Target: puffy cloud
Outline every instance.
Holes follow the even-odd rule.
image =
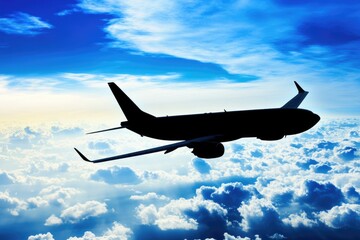
[[[360,204],[360,195],[358,191],[353,187],[349,187],[346,191],[345,193],[346,197],[347,198],[349,202],[354,203]]]
[[[306,162],[297,162],[296,165],[304,170],[306,170],[310,169],[311,164],[312,165],[315,165],[319,163],[319,162],[313,159],[310,159],[306,160]]]
[[[337,155],[342,159],[346,161],[350,161],[355,159],[357,157],[356,154],[357,149],[353,147],[349,146],[346,146],[346,147],[338,149],[337,151]]]
[[[63,210],[60,216],[65,222],[76,223],[86,219],[107,213],[108,211],[105,203],[103,203],[96,201],[88,201],[84,203],[78,203],[71,207],[67,208]]]
[[[26,210],[28,206],[27,203],[17,198],[13,197],[10,196],[8,192],[0,192],[0,212],[7,212],[14,216],[18,216],[20,212]]]
[[[48,218],[47,219],[44,225],[47,226],[55,225],[59,225],[63,223],[62,219],[55,216],[56,215],[52,215]]]
[[[299,197],[299,201],[307,204],[316,210],[325,210],[330,209],[334,206],[339,205],[344,201],[344,197],[340,189],[335,186],[331,183],[326,183],[322,184],[312,180],[308,180],[304,182],[304,191],[303,195]]]
[[[262,151],[257,149],[257,150],[251,152],[251,156],[257,158],[262,158],[263,156],[263,155]]]
[[[192,161],[192,165],[195,169],[197,171],[201,174],[209,174],[211,169],[210,163],[209,165],[205,160],[204,160],[200,158],[194,158]]]
[[[211,226],[217,226],[215,224],[220,224],[216,227],[224,227],[225,222],[224,218],[226,214],[226,210],[221,207],[217,204],[211,201],[201,199],[196,197],[189,199],[183,199],[173,200],[166,205],[158,209],[153,205],[146,206],[141,204],[138,209],[138,215],[143,224],[154,225],[158,226],[162,230],[180,229],[193,230],[203,227],[205,224],[211,232]]]
[[[350,137],[357,138],[359,138],[360,136],[360,134],[356,131],[352,131],[349,133]]]
[[[281,239],[285,239],[287,238],[283,235],[278,233],[276,233],[271,236],[269,236],[270,239],[281,240]]]
[[[70,199],[74,195],[79,194],[79,190],[77,190],[74,188],[68,188],[57,186],[50,186],[43,189],[39,192],[38,196],[30,198],[28,200],[30,207],[35,207],[53,205],[55,206],[64,205],[66,199]]]
[[[328,226],[334,228],[342,228],[359,229],[360,227],[360,205],[356,204],[344,204],[340,206],[336,206],[327,211],[323,211],[318,214],[320,220],[326,224]]]
[[[236,209],[240,206],[242,202],[250,199],[256,193],[256,189],[252,187],[244,187],[242,183],[238,182],[234,183],[222,184],[219,188],[203,186],[196,190],[198,195],[207,200],[211,200],[221,205],[226,207],[226,209]]]
[[[147,201],[159,200],[162,201],[168,201],[169,199],[169,198],[163,195],[158,195],[158,194],[154,192],[150,192],[144,195],[134,195],[130,196],[131,201],[132,200]]]
[[[329,172],[332,169],[331,166],[330,166],[326,164],[318,164],[320,165],[315,165],[313,168],[314,172],[317,173],[321,173],[325,174]]]
[[[63,137],[78,136],[83,134],[83,129],[79,127],[68,127],[66,128],[58,126],[53,126],[52,128],[51,126],[51,131],[53,135],[53,136],[58,137]]]
[[[285,224],[290,225],[294,228],[297,228],[301,226],[310,227],[317,225],[317,221],[312,219],[310,219],[308,218],[306,213],[304,212],[299,213],[301,214],[291,214],[286,218],[282,220]]]
[[[133,185],[141,183],[141,179],[131,168],[127,167],[123,167],[113,166],[113,167],[106,169],[102,169],[98,170],[90,176],[91,179],[97,181],[101,181],[105,182],[109,184],[126,184]]]
[[[333,150],[337,145],[338,147],[338,143],[335,143],[327,141],[322,141],[316,145],[318,146],[317,147],[322,149],[326,149]]]
[[[250,240],[252,239],[248,237],[234,236],[227,233],[224,233],[224,240]],[[260,235],[255,235],[254,240],[260,240],[262,239],[258,236]]]
[[[28,237],[28,240],[54,240],[53,235],[49,232],[45,234],[41,234],[33,235]]]
[[[132,233],[131,229],[125,227],[117,222],[114,222],[112,228],[107,230],[103,235],[99,236],[97,236],[93,233],[89,231],[86,231],[82,237],[71,237],[67,239],[70,240],[126,240],[131,238]]]
[[[262,199],[252,198],[248,204],[242,204],[238,209],[239,212],[243,219],[241,221],[240,225],[242,229],[246,232],[250,231],[255,232],[260,232],[267,234],[273,233],[280,229],[281,225],[281,221],[278,213],[273,205],[267,199]],[[266,229],[262,227],[266,225]]]
[[[29,14],[21,12],[17,12],[19,13],[11,14],[9,18],[0,18],[0,31],[4,32],[8,34],[34,35],[41,33],[42,30],[47,29],[51,29],[52,25],[43,21],[38,17],[33,16]]]
[[[5,172],[1,172],[3,173],[0,173],[0,185],[4,185],[13,184],[14,182],[14,181],[13,177]]]

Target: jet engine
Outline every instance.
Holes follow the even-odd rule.
[[[205,143],[197,143],[194,145],[192,153],[196,156],[200,158],[214,158],[221,157],[224,153],[225,150],[223,144],[214,142],[209,142]]]
[[[279,140],[283,138],[284,136],[284,134],[278,133],[273,133],[271,134],[270,134],[259,136],[257,138],[262,140],[269,141]]]

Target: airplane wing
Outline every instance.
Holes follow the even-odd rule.
[[[298,90],[298,94],[289,101],[283,106],[280,108],[298,108],[298,107],[307,95],[309,92],[302,89],[300,85],[295,81],[294,82]]]
[[[132,157],[142,155],[158,152],[164,151],[165,154],[175,150],[178,148],[190,145],[192,143],[206,142],[210,141],[214,141],[220,137],[222,137],[219,135],[210,135],[212,136],[207,136],[179,142],[171,144],[153,148],[148,149],[130,153],[119,155],[114,156],[100,159],[92,160],[90,160],[81,153],[78,149],[74,148],[75,150],[80,156],[84,161],[95,163],[110,161],[120,159]]]

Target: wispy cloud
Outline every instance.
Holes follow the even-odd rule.
[[[52,28],[54,27],[50,24],[40,19],[39,17],[33,16],[29,14],[21,12],[19,12],[11,15],[7,18],[0,18],[0,31],[4,32],[8,34],[31,35],[35,35],[40,34],[43,30]]]
[[[307,72],[307,76],[317,76],[308,70],[328,69],[329,65],[337,63],[336,69],[346,66],[358,65],[359,61],[351,56],[349,49],[356,51],[360,35],[358,25],[352,23],[360,21],[351,6],[333,2],[321,5],[322,11],[316,11],[319,7],[317,3],[291,4],[286,1],[216,1],[204,2],[184,1],[170,1],[158,0],[145,3],[137,1],[87,0],[82,2],[77,6],[87,13],[107,13],[113,15],[105,30],[113,40],[113,47],[129,48],[140,52],[166,54],[178,57],[219,64],[231,73],[243,73],[266,77],[267,75],[280,76],[298,75],[299,72]],[[333,9],[338,9],[349,14],[343,17]],[[342,59],[346,56],[350,57],[352,61],[345,63]],[[330,19],[326,24],[322,19]]]

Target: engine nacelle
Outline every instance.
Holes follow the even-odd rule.
[[[279,140],[283,138],[284,136],[284,134],[267,134],[269,135],[259,136],[257,138],[262,140],[269,141]]]
[[[197,143],[194,145],[192,153],[196,156],[200,158],[215,158],[220,157],[224,154],[225,150],[223,144],[219,143],[214,143],[210,142],[212,143]]]

